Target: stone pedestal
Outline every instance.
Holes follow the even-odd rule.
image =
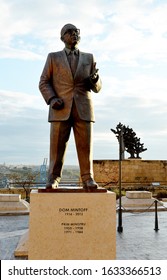
[[[0,215],[7,214],[14,214],[12,213],[24,214],[29,213],[29,203],[24,200],[21,199],[21,195],[17,194],[0,194]]]
[[[148,191],[126,191],[126,197],[129,199],[152,199],[152,193]]]
[[[70,193],[66,192],[56,193],[38,193],[38,191],[32,191],[30,197],[30,221],[29,244],[29,259],[32,260],[110,260],[116,258],[116,202],[115,193],[110,192],[100,193],[88,193],[84,192],[78,193]]]
[[[126,191],[126,196],[123,196],[122,199],[122,205],[125,210],[132,209],[137,210],[141,209],[148,208],[152,209],[155,208],[155,204],[154,203],[155,199],[152,197],[152,193],[148,191]],[[164,204],[159,202],[158,207],[160,207]]]

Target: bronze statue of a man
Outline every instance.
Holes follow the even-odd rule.
[[[88,189],[97,188],[98,186],[93,177],[92,141],[92,125],[95,120],[93,106],[91,96],[91,90],[97,93],[101,88],[101,81],[97,72],[96,65],[92,54],[79,51],[78,46],[80,39],[80,30],[72,24],[66,24],[61,30],[61,40],[65,43],[65,48],[61,51],[49,53],[39,83],[39,88],[46,102],[49,106],[49,122],[51,123],[50,136],[50,161],[47,188],[57,188],[61,178],[64,159],[67,144],[70,136],[71,128],[73,128],[74,135],[80,169],[80,173],[83,184],[83,188]]]

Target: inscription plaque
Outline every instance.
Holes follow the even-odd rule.
[[[61,225],[63,229],[64,234],[83,234],[86,227],[86,223],[82,221],[82,219],[86,212],[87,214],[88,212],[88,208],[59,208],[59,213],[62,214],[62,215],[61,219],[63,220],[65,215],[65,217],[68,216],[69,218],[69,222],[62,222]],[[74,218],[76,217],[80,217],[80,221],[78,222],[73,222],[72,220],[76,219]],[[71,221],[70,222],[70,217],[72,217]]]

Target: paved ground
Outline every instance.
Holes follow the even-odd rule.
[[[167,260],[167,211],[163,212],[158,212],[158,224],[159,230],[157,231],[154,230],[155,226],[155,215],[153,212],[145,213],[138,213],[134,214],[130,213],[123,213],[123,233],[117,233],[117,259],[128,260],[130,259],[135,260]]]
[[[127,260],[131,259],[136,260],[136,259],[143,260],[147,259],[150,260],[167,260],[167,211],[163,212],[158,212],[158,222],[159,230],[157,231],[154,230],[155,226],[155,216],[154,212],[136,213],[123,213],[122,217],[123,233],[117,233],[117,259]],[[8,260],[21,259],[14,257],[14,251],[16,248],[21,236],[23,235],[28,228],[29,218],[28,214],[21,216],[0,216],[0,260]]]
[[[21,236],[24,234],[28,227],[29,221],[29,216],[27,215],[15,216],[11,215],[13,216],[0,216],[0,259],[3,260],[10,260],[19,259],[14,257],[14,251],[16,248]]]

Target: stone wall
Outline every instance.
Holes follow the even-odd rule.
[[[159,185],[167,185],[167,161],[159,160],[147,160],[133,159],[129,159],[127,160],[123,160],[122,163],[122,184],[137,185],[135,184],[148,185],[152,185],[150,184],[157,182],[161,184]],[[103,184],[110,182],[117,185],[119,180],[119,161],[117,160],[94,160],[94,171],[95,179],[97,182],[101,182]]]

